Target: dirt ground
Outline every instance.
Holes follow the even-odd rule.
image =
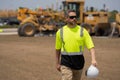
[[[55,48],[54,50],[55,44],[55,37],[18,37],[17,35],[15,36],[0,36],[0,80],[60,80],[61,74],[56,70],[55,65]],[[87,49],[85,49],[84,55],[86,61],[82,76],[82,80],[120,80],[120,38],[99,38],[93,37],[93,40],[95,44],[96,48],[96,56],[98,63],[98,67],[100,71],[99,76],[95,79],[90,79],[86,78],[85,74],[85,70],[89,67],[91,58],[89,54]]]

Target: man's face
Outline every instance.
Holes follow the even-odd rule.
[[[76,13],[74,12],[70,12],[68,15],[68,24],[72,25],[76,24]]]

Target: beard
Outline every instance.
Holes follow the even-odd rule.
[[[76,25],[77,21],[75,20],[73,21],[68,21],[68,24],[71,25]]]

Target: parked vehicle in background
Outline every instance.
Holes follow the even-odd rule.
[[[18,17],[10,17],[9,19],[8,17],[7,24],[8,25],[19,25],[20,23],[20,21],[16,18]]]
[[[18,17],[4,17],[0,18],[0,26],[8,25],[12,25],[10,26],[15,25],[19,25],[20,23],[20,21],[16,18]]]
[[[7,24],[8,19],[6,18],[0,18],[0,26],[3,26]]]

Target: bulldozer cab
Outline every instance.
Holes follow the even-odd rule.
[[[66,15],[68,10],[75,10],[77,15],[78,23],[78,24],[82,23],[83,18],[83,14],[84,4],[84,0],[67,0],[62,2],[63,4],[63,8],[65,16]]]

